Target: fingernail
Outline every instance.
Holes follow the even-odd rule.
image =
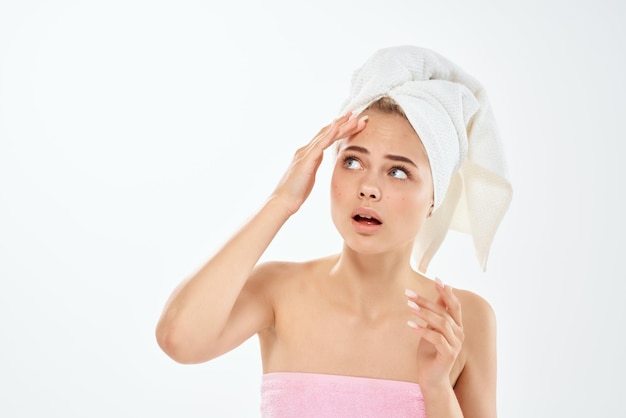
[[[414,329],[419,329],[419,327],[414,321],[408,320],[407,323],[408,326]]]
[[[407,288],[406,290],[405,288],[405,295],[412,298],[417,298],[418,295],[413,291]]]
[[[369,116],[367,115],[362,116],[359,120],[358,123],[359,124],[361,124],[368,120]]]
[[[435,277],[435,282],[439,287],[443,289],[444,287],[445,289],[445,286],[443,282],[437,277],[436,279]]]
[[[420,310],[419,306],[414,302],[412,300],[408,300],[407,303],[409,307],[417,311]]]

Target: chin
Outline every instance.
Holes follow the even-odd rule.
[[[343,236],[344,245],[351,250],[359,254],[366,255],[377,255],[389,252],[394,250],[394,248],[398,249],[399,247],[390,246],[388,240],[384,240],[379,237],[367,236],[349,237]]]
[[[378,255],[395,252],[403,252],[408,251],[409,255],[412,252],[414,237],[412,236],[405,239],[397,239],[398,237],[392,241],[387,237],[380,235],[376,235],[366,236],[353,234],[342,234],[343,242],[346,247],[355,252],[362,255]]]

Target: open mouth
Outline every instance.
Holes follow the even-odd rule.
[[[377,219],[368,215],[362,215],[356,214],[353,218],[356,222],[365,224],[370,225],[379,225],[382,223]]]

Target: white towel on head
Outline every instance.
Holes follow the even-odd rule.
[[[479,82],[454,63],[431,50],[413,46],[398,46],[378,50],[353,74],[350,95],[343,107],[342,114],[350,110],[357,115],[374,101],[384,96],[392,98],[403,110],[425,147],[430,163],[433,180],[435,209],[431,217],[427,219],[415,241],[413,254],[420,271],[426,272],[429,263],[451,228],[471,235],[481,268],[485,270],[490,247],[498,227],[509,206],[512,195],[512,188],[506,176],[506,167],[499,135],[485,91]]]

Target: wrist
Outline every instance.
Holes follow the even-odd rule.
[[[266,201],[263,207],[267,209],[272,213],[280,217],[284,221],[291,217],[299,208],[294,208],[294,205],[289,202],[285,199],[279,195],[273,193]]]
[[[420,388],[424,398],[433,399],[446,399],[451,397],[451,396],[456,398],[456,396],[453,388],[449,382],[439,382],[441,383],[420,384]]]
[[[420,386],[422,393],[426,410],[426,416],[434,418],[444,417],[447,418],[463,418],[463,413],[453,388],[447,381],[446,383],[433,385]]]

